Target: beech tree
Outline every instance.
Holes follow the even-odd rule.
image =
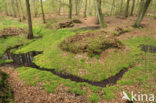
[[[133,16],[133,13],[135,5],[135,0],[133,0],[132,3],[132,7],[131,11],[130,16]]]
[[[98,20],[102,28],[106,27],[107,26],[105,22],[104,23],[104,18],[101,7],[101,0],[96,0],[96,6],[97,12]]]
[[[126,8],[125,13],[125,17],[127,18],[129,14],[129,4],[130,0],[127,0]]]
[[[33,35],[32,24],[31,16],[30,5],[29,0],[25,0],[26,4],[27,13],[28,25],[29,30],[28,31],[28,39],[33,39]]]
[[[136,27],[140,27],[140,24],[143,19],[146,12],[152,0],[146,0],[146,2],[143,7],[143,8],[138,16],[137,20],[136,21],[134,26]]]
[[[43,6],[43,2],[44,1],[40,0],[41,7],[42,15],[43,23],[46,23],[45,18]]]
[[[72,19],[72,0],[69,0],[69,19]]]
[[[84,14],[84,18],[87,17],[87,6],[88,0],[85,0],[85,7]]]

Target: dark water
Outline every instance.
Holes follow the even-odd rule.
[[[141,44],[140,46],[142,51],[146,52],[155,53],[156,53],[156,46],[148,45]]]
[[[30,66],[34,67],[35,65],[33,62],[33,60],[34,56],[35,56],[42,53],[43,52],[39,52],[33,51],[23,54],[14,54],[9,51],[8,51],[3,55],[2,59],[6,60],[11,59],[13,60],[13,64],[26,66]]]
[[[34,56],[35,56],[42,53],[43,52],[37,52],[35,51],[29,52],[25,54],[14,54],[9,51],[11,50],[7,51],[3,56],[4,61],[5,60],[12,59],[13,61],[13,66],[17,67],[22,66],[32,67],[42,71],[47,71],[52,73],[62,78],[66,79],[70,79],[71,81],[80,82],[85,82],[92,85],[102,87],[106,87],[106,85],[112,85],[116,84],[117,81],[121,79],[125,72],[127,72],[129,68],[132,68],[132,66],[130,66],[127,68],[123,68],[120,72],[115,75],[101,81],[92,81],[85,79],[82,78],[71,74],[70,73],[60,72],[55,71],[55,69],[41,68],[33,63],[33,60]]]
[[[88,27],[83,27],[73,30],[73,32],[81,31],[94,30],[102,28],[99,26],[86,26]]]

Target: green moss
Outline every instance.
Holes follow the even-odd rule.
[[[100,99],[98,95],[94,93],[92,94],[91,95],[89,98],[90,101],[93,102],[98,102]]]
[[[104,99],[111,100],[115,98],[116,88],[117,87],[111,86],[112,87],[106,86],[106,88],[104,88],[102,92],[103,96]]]

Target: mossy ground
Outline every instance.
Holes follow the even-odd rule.
[[[155,66],[156,67],[155,63],[151,63],[155,59],[153,54],[149,53],[145,54],[144,52],[140,50],[139,45],[144,44],[152,45],[156,46],[156,39],[153,37],[142,37],[130,38],[126,40],[121,41],[129,50],[117,50],[112,53],[108,53],[106,59],[102,60],[95,58],[85,57],[81,54],[76,55],[72,53],[63,51],[59,48],[59,44],[65,39],[71,36],[76,34],[72,29],[68,29],[52,30],[44,28],[44,24],[39,27],[36,24],[34,27],[34,32],[35,36],[44,36],[40,39],[28,40],[24,37],[9,37],[6,39],[0,39],[0,56],[2,56],[7,48],[12,47],[19,44],[25,44],[17,50],[13,52],[17,54],[20,53],[26,53],[30,51],[43,51],[43,54],[35,56],[34,63],[42,68],[55,69],[59,72],[68,72],[74,75],[90,80],[95,81],[99,81],[105,79],[118,73],[122,69],[131,65],[135,66],[125,74],[121,80],[119,80],[115,86],[108,86],[104,88],[93,86],[86,83],[78,83],[67,79],[63,79],[51,73],[45,71],[41,71],[34,68],[22,67],[17,69],[20,78],[26,81],[27,84],[34,86],[39,83],[43,83],[42,88],[47,90],[48,93],[54,93],[57,87],[62,84],[66,87],[68,87],[70,92],[80,95],[88,95],[88,99],[93,102],[97,102],[102,99],[107,100],[113,100],[117,99],[117,93],[118,93],[125,89],[125,86],[130,86],[139,85],[139,91],[145,91],[152,92],[152,90],[156,89],[152,82],[155,78],[156,72]],[[0,29],[8,27],[11,25],[17,27],[24,27],[25,29],[25,24],[16,22],[17,21],[2,19],[0,25]],[[79,70],[86,71],[83,75],[80,75]],[[145,67],[145,62],[146,58],[149,61]],[[80,33],[83,31],[77,31]],[[148,83],[147,85],[147,81],[151,81]],[[88,93],[88,89],[90,92],[92,93]],[[1,59],[0,63],[3,62]],[[149,79],[147,77],[150,75]],[[150,84],[152,86],[149,88]]]

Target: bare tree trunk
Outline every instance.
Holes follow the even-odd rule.
[[[40,0],[41,7],[42,15],[43,23],[46,23],[45,18],[45,16],[43,6],[43,2],[44,1]]]
[[[26,19],[23,7],[21,1],[22,0],[19,0],[20,9],[21,9],[22,18],[25,20]]]
[[[79,4],[79,0],[75,0],[75,8],[76,14],[74,15],[79,15],[78,10]]]
[[[72,19],[72,0],[69,0],[69,19]]]
[[[134,16],[133,15],[135,4],[135,0],[133,0],[132,7],[131,11],[130,16]]]
[[[15,5],[14,4],[14,0],[11,0],[12,11],[12,15],[15,17],[17,17],[16,14]]]
[[[31,14],[30,7],[29,0],[25,0],[26,2],[27,13],[28,23],[29,30],[28,33],[28,39],[33,39],[33,35],[32,26]]]
[[[59,3],[58,14],[59,15],[61,15],[61,5],[62,7],[61,3]]]
[[[20,23],[21,21],[21,15],[18,2],[19,1],[15,0],[16,7],[18,16],[19,18]]]
[[[89,0],[89,15],[93,15],[92,14],[93,9],[92,0]]]
[[[5,9],[6,7],[5,12],[8,17],[9,16],[8,5],[7,0],[5,2]]]
[[[85,19],[87,16],[87,6],[88,0],[84,0],[86,1],[85,4],[84,17]]]
[[[144,0],[141,0],[140,3],[139,11],[138,12],[138,17],[140,15],[143,9],[144,5]]]
[[[136,27],[140,27],[140,24],[143,19],[146,12],[152,0],[146,0],[146,2],[140,14],[139,16],[138,14],[138,17],[136,21],[134,26]]]
[[[104,23],[104,18],[101,7],[101,0],[96,0],[96,6],[98,19],[101,26],[103,28],[107,26],[105,22]]]
[[[115,4],[115,0],[113,0],[112,5],[112,6],[111,10],[110,15],[113,15],[113,12]]]
[[[33,0],[33,4],[34,12],[34,17],[37,17],[38,13],[37,7],[36,4],[36,0]]]
[[[129,14],[129,1],[131,0],[127,0],[127,3],[125,13],[125,17],[127,18]]]

